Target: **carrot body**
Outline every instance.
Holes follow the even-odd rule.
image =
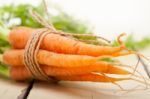
[[[46,66],[42,66],[43,69],[47,75],[51,76],[50,74],[54,73],[52,74],[54,74],[56,79],[60,80],[71,81],[86,81],[101,82],[110,82],[110,79],[108,80],[108,77],[107,80],[104,76],[93,74],[92,75],[90,74],[86,75],[88,74],[71,75],[67,75],[71,73],[68,71],[66,73],[66,69],[60,69],[60,71],[58,67],[58,69],[54,68],[56,69],[53,68],[53,69],[47,66],[46,68]],[[21,67],[21,66],[19,67],[12,67],[10,71],[11,77],[12,79],[17,80],[24,80],[31,79],[32,77],[32,75],[24,68],[26,67]],[[116,78],[117,79],[111,79],[113,81],[125,80],[123,79],[125,78],[120,79]],[[60,74],[57,75],[57,74],[58,73]],[[56,72],[57,70],[57,72],[56,74]],[[72,72],[74,72],[73,70]],[[66,75],[63,75],[64,74]]]
[[[85,55],[94,56],[107,55],[111,55],[113,53],[121,51],[123,48],[122,46],[116,47],[100,46],[95,45],[87,44],[74,40],[70,38],[66,37],[56,34],[52,34],[54,33],[46,35],[41,44],[40,48],[43,49],[50,51],[57,52],[57,53],[74,54]],[[11,44],[14,48],[21,49],[25,48],[25,46],[29,38],[34,31],[35,33],[37,29],[35,29],[24,27],[18,27],[11,31],[9,38],[9,40]]]
[[[85,74],[78,76],[59,76],[55,77],[59,80],[70,81],[84,81],[99,82],[107,82],[108,83],[109,82],[110,83],[118,81],[128,80],[131,78],[116,78],[108,77],[96,74],[95,74],[89,73],[91,74]]]
[[[58,76],[62,75],[64,76],[77,75],[84,74],[92,72],[99,73],[104,73],[115,74],[119,74],[126,75],[131,73],[129,72],[121,69],[110,65],[110,66],[103,65],[101,68],[98,66],[90,66],[84,67],[68,68],[53,67],[49,66],[43,65],[40,67],[45,71],[47,75],[52,76]],[[25,66],[20,66],[16,67],[11,67],[17,70],[16,71],[18,70],[16,69],[24,71],[25,70],[26,70]]]
[[[78,70],[78,75],[71,75],[74,73],[75,73],[76,70],[68,71],[67,69],[63,69],[52,67],[46,66],[42,66],[42,68],[45,72],[45,73],[50,76],[54,75],[52,76],[56,75],[54,76],[59,80],[68,80],[75,81],[75,80],[79,81],[77,80],[82,81],[93,81],[108,82],[108,80],[101,79],[103,78],[103,77],[99,75],[94,75],[96,76],[87,75],[89,76],[85,75],[88,73],[83,74],[83,72],[80,72],[80,74]],[[12,79],[19,80],[24,80],[31,79],[32,77],[32,76],[25,68],[25,67],[20,66],[18,67],[12,67],[10,71],[10,72]],[[72,74],[70,75],[71,72]]]
[[[77,55],[71,55],[59,54],[51,52],[44,50],[39,50],[38,54],[37,55],[37,59],[40,65],[41,64],[50,66],[63,67],[74,67],[85,66],[89,66],[93,64],[98,60],[96,59],[98,58],[89,56]],[[14,66],[18,66],[19,64],[19,66],[24,65],[23,60],[23,58],[24,50],[8,50],[10,51],[6,51],[3,55],[3,57],[4,63],[9,64]]]

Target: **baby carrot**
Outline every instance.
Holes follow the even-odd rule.
[[[51,33],[51,34],[46,35],[41,44],[40,48],[43,49],[59,53],[72,54],[86,55],[93,56],[110,55],[117,52],[122,51],[124,48],[123,44],[117,47],[101,46],[89,44],[86,44],[82,42],[77,41],[73,39],[56,34]],[[10,42],[14,49],[15,48],[21,49],[25,48],[25,46],[29,38],[34,31],[35,33],[37,29],[34,29],[26,27],[19,27],[14,29],[10,32],[9,39]]]
[[[71,68],[67,68],[55,67],[43,65],[41,66],[40,66],[45,73],[50,76],[65,76],[78,75],[90,73],[92,72],[97,73],[102,73],[115,74],[126,75],[131,73],[126,70],[121,69],[113,66],[111,65],[106,66],[108,65],[102,65],[101,67],[99,66],[94,65],[94,66],[79,67]],[[15,70],[13,71],[26,71],[27,73],[25,66],[20,66],[16,67],[12,66],[11,68]]]
[[[83,74],[81,75],[74,75],[70,76],[72,75],[68,76],[69,75],[65,76],[61,76],[63,75],[57,76],[54,77],[59,80],[72,81],[86,81],[101,82],[110,82],[110,80],[106,79],[106,77],[96,74]],[[15,69],[13,66],[10,70],[11,78],[15,80],[25,80],[30,79],[32,78],[31,74],[24,68],[23,70],[23,67],[16,67]],[[109,78],[113,81],[119,81],[124,80],[128,80],[130,79],[119,78],[121,79],[117,78],[115,79],[113,78]]]
[[[90,74],[85,74],[78,76],[74,75],[76,76],[60,76],[54,77],[59,80],[70,81],[84,81],[99,82],[107,82],[112,83],[113,82],[126,80],[130,80],[130,78],[118,78],[108,77],[101,75],[89,73]]]
[[[99,75],[105,73],[124,74],[129,74],[127,73],[131,74],[127,71],[123,70],[121,71],[123,72],[117,72],[121,70],[122,69],[119,69],[114,67],[110,73],[110,70],[104,70],[102,69],[103,72],[101,73],[102,72],[98,73],[100,72],[85,73],[83,70],[83,72],[77,71],[77,73],[74,72],[77,70],[68,71],[68,67],[67,69],[59,68],[56,69],[55,67],[50,68],[50,66],[41,66],[41,67],[48,76],[49,74],[49,76],[54,78],[58,80],[71,81],[82,81],[99,82],[107,82],[112,83],[116,85],[115,82],[118,81],[127,80],[131,80],[144,84],[148,84],[148,85],[150,84],[145,82],[145,77],[143,82],[143,80],[138,80],[142,78],[141,77],[135,76],[136,77],[139,79],[133,78],[115,78],[109,77],[105,75]],[[17,67],[11,67],[10,70],[10,74],[12,79],[22,81],[20,80],[25,80],[33,78],[32,77],[32,75],[28,72],[24,66],[19,66]],[[117,71],[116,71],[117,69],[119,70]],[[71,74],[75,73],[74,74],[74,75]],[[81,74],[84,73],[86,74]]]
[[[96,62],[98,58],[90,56],[78,55],[73,55],[59,54],[52,52],[51,52],[44,50],[39,50],[38,54],[37,55],[37,59],[40,64],[52,66],[61,67],[76,67],[85,66],[89,66]],[[23,65],[24,65],[23,60],[23,58],[24,50],[10,50],[6,51],[3,55],[3,57],[4,63],[15,66],[20,65],[18,66]]]

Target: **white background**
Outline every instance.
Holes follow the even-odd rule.
[[[135,34],[135,38],[139,39],[140,38],[144,36],[150,36],[150,0],[47,0],[47,2],[50,2],[55,3],[59,5],[68,13],[77,18],[87,22],[89,24],[94,27],[94,32],[99,35],[103,36],[107,38],[113,38],[117,36],[119,34],[123,32],[126,32],[127,34],[131,33]],[[42,0],[0,0],[0,5],[12,3],[12,2],[17,4],[20,3],[30,3],[36,5]]]

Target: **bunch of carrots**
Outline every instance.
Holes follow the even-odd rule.
[[[126,67],[134,71],[135,72],[140,73],[136,70],[135,70],[131,67],[118,63],[112,63],[102,60],[105,58],[113,58],[130,54],[134,54],[133,53],[132,51],[126,51],[126,47],[120,39],[124,34],[121,34],[118,38],[118,42],[120,45],[116,47],[98,45],[88,44],[85,43],[71,38],[66,36],[64,36],[57,34],[52,33],[46,35],[41,43],[40,48],[37,54],[37,58],[38,62],[39,63],[41,68],[47,75],[56,79],[59,81],[84,81],[99,82],[114,83],[114,84],[118,81],[129,80],[133,80],[137,81],[141,83],[146,83],[147,80],[146,80],[140,76],[133,74],[133,72],[126,69],[121,68]],[[29,71],[25,68],[23,60],[24,50],[28,40],[32,34],[32,33],[36,31],[38,29],[35,29],[27,27],[17,27],[10,32],[9,37],[9,41],[12,47],[13,48],[7,51],[3,54],[3,59],[4,63],[9,65],[10,67],[10,74],[12,78],[12,79],[21,81],[23,80],[32,79],[32,76]],[[107,76],[107,74],[126,75],[133,75],[129,77],[118,78]]]

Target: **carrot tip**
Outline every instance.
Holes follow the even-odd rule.
[[[122,40],[121,39],[122,37],[126,35],[126,33],[122,33],[118,36],[117,40],[120,45],[123,45],[124,48],[125,46]]]

